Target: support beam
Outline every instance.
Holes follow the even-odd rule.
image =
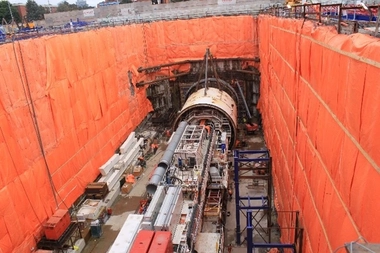
[[[241,244],[240,215],[240,201],[239,182],[239,150],[234,150],[234,175],[235,195],[235,199],[236,213],[235,211],[236,217],[236,244],[239,245]]]
[[[247,253],[252,253],[253,251],[253,234],[252,217],[252,211],[248,211],[247,214],[246,218],[247,222]]]
[[[251,210],[267,210],[268,213],[270,213],[271,207],[271,200],[270,196],[252,197],[240,197],[239,187],[239,183],[240,179],[258,177],[265,180],[270,181],[267,175],[253,176],[243,176],[239,175],[240,169],[240,165],[242,164],[246,165],[247,162],[252,162],[256,163],[261,162],[267,162],[267,167],[262,168],[254,167],[250,168],[251,171],[263,169],[269,169],[270,158],[269,151],[255,150],[245,150],[247,151],[234,150],[234,171],[235,193],[236,217],[236,244],[241,245],[241,232],[242,234],[240,223],[240,212],[247,209],[251,216],[253,215]],[[251,205],[249,200],[262,200],[261,205]],[[240,158],[241,155],[249,155],[260,156],[257,158]],[[243,206],[242,200],[248,200],[249,203],[248,206]],[[251,220],[247,225],[251,224],[251,228],[253,229],[257,226],[252,226]],[[268,183],[268,188],[272,187]],[[261,158],[265,156],[267,158]],[[271,192],[269,189],[267,192]]]
[[[267,150],[239,150],[239,154],[260,154],[267,155],[269,158],[269,151]],[[251,160],[257,160],[257,158],[253,159]]]
[[[267,162],[270,160],[267,158],[258,158],[254,159],[250,158],[238,158],[239,162]]]
[[[151,73],[156,72],[161,70],[161,68],[168,67],[176,65],[181,65],[190,63],[198,63],[202,61],[204,59],[199,59],[201,60],[186,60],[177,62],[161,64],[153,66],[145,67],[139,67],[137,71],[140,73],[144,72],[149,73]],[[215,58],[212,60],[217,61],[224,61],[228,60],[241,61],[247,61],[260,62],[260,60],[258,57],[252,58],[242,58],[236,57],[238,58],[221,58],[219,59]]]
[[[236,84],[237,86],[242,99],[246,110],[247,115],[249,119],[250,121],[252,117],[248,106],[243,92],[240,85],[238,81],[236,81]]]
[[[186,72],[187,73],[182,73],[171,76],[166,77],[153,80],[149,81],[144,81],[137,83],[136,82],[136,87],[140,87],[139,88],[144,86],[147,85],[155,83],[166,80],[173,78],[179,77],[182,76],[190,74]]]
[[[204,89],[205,87],[204,92],[204,96],[208,95],[207,94],[208,84],[208,66],[209,54],[209,50],[207,47],[205,58],[205,76]]]
[[[293,253],[297,250],[296,249],[295,244],[291,244],[273,243],[254,243],[253,240],[253,232],[252,215],[252,211],[248,210],[250,211],[247,211],[246,219],[247,225],[247,253],[252,253],[255,248],[272,248],[287,249],[291,249]]]
[[[268,168],[262,167],[255,167],[251,166],[249,167],[240,167],[239,170],[242,171],[254,171],[261,170],[267,172],[268,172]]]
[[[270,207],[266,205],[261,205],[263,206],[240,206],[239,209],[242,210],[268,210]]]
[[[269,176],[239,176],[240,179],[260,179],[267,180]]]
[[[249,197],[240,197],[240,200],[261,200],[265,201],[263,200],[268,200],[268,197],[267,196],[257,197],[251,197],[247,196]]]
[[[272,158],[273,157],[269,156],[269,160],[268,169],[269,175],[267,183],[268,185],[267,189],[269,206],[272,206],[272,194],[273,186],[272,167]],[[272,218],[272,208],[270,208],[269,210],[268,208],[267,219],[267,227],[269,230],[269,243],[271,243],[271,236]]]
[[[376,37],[379,30],[380,16],[380,5],[377,10],[378,13],[376,23],[374,34],[375,38]]]

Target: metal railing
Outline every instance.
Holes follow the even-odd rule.
[[[378,36],[380,17],[380,4],[375,5],[355,4],[331,3],[326,4],[316,3],[310,4],[298,4],[290,6],[279,5],[268,8],[261,11],[262,14],[267,14],[285,18],[294,18],[314,21],[321,25],[335,26],[339,34],[340,33],[349,34],[361,32],[369,33],[374,36]]]

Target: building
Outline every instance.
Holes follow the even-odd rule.
[[[22,3],[15,3],[17,4],[12,4],[17,10],[19,14],[22,19],[27,16],[26,4]],[[45,8],[45,13],[56,13],[57,11],[57,5],[47,4],[42,4],[44,5],[40,5]]]
[[[49,4],[45,4],[40,6],[44,7],[45,11],[45,13],[56,13],[57,11],[58,6],[56,5]]]
[[[27,13],[26,9],[26,5],[22,3],[15,3],[17,4],[12,4],[12,6],[14,6],[17,10],[21,18],[25,17]]]

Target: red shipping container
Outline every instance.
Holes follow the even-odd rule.
[[[131,248],[130,253],[148,253],[150,247],[154,236],[155,231],[145,230],[141,230],[136,237]]]
[[[172,253],[173,251],[172,238],[171,239],[172,236],[170,231],[156,231],[155,235],[154,236],[153,241],[150,248],[149,253]]]
[[[71,218],[69,214],[68,210],[59,209],[49,219],[44,226],[45,230],[45,235],[47,239],[53,240],[57,240],[61,237],[63,233],[69,226],[71,222]]]

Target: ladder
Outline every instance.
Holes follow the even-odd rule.
[[[221,191],[218,189],[211,189],[213,190],[209,190],[205,206],[204,212],[204,216],[207,217],[219,216],[220,211],[221,207]]]

